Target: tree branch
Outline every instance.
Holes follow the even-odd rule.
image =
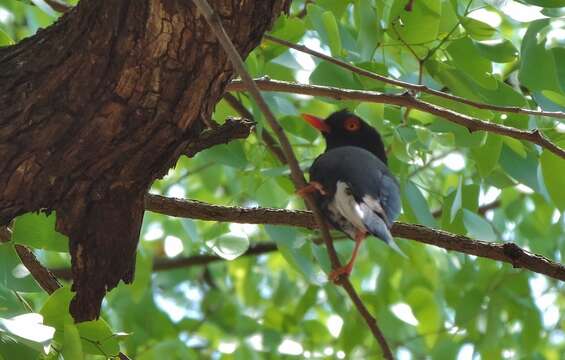
[[[236,119],[228,118],[226,122],[212,129],[205,130],[195,139],[189,143],[184,153],[187,157],[193,157],[196,153],[216,145],[225,144],[235,139],[247,138],[253,129],[255,124],[253,121],[244,119]]]
[[[246,88],[250,93],[256,102],[271,128],[274,132],[281,146],[291,173],[291,178],[296,188],[300,189],[306,186],[304,175],[294,154],[289,141],[281,126],[275,118],[262,96],[259,89],[247,71],[244,63],[232,42],[224,29],[220,19],[210,6],[206,0],[192,0],[202,13],[226,52],[232,64],[241,78]],[[357,310],[361,313],[372,333],[379,343],[385,359],[394,359],[389,346],[377,324],[376,319],[371,316],[366,308],[359,298],[346,277],[342,277],[339,282],[344,287],[356,306]],[[321,231],[325,243],[333,270],[341,266],[328,229],[317,205],[311,195],[306,195],[305,200],[309,208],[313,211],[314,217]]]
[[[508,263],[517,268],[522,268],[548,276],[558,280],[565,281],[565,267],[542,256],[528,252],[513,243],[496,243],[474,240],[466,236],[453,234],[442,230],[431,229],[421,225],[409,224],[397,222],[390,231],[394,236],[416,241],[446,249]],[[218,206],[192,200],[173,199],[155,195],[146,195],[145,204],[147,210],[171,216],[213,221],[222,221],[238,223],[284,225],[316,229],[317,225],[311,212],[264,208],[246,208]]]
[[[557,146],[537,129],[528,131],[488,122],[441,107],[418,99],[409,93],[397,94],[385,94],[377,92],[356,90],[314,85],[307,85],[274,80],[260,79],[255,82],[262,91],[274,91],[315,96],[322,96],[342,100],[353,100],[388,104],[415,109],[444,118],[446,120],[465,127],[471,132],[478,131],[485,131],[521,140],[525,140],[537,144],[565,160],[565,150]],[[243,91],[244,87],[240,80],[231,82],[227,87],[227,91]]]
[[[45,4],[46,3],[54,10],[60,13],[65,13],[73,9],[73,6],[70,5],[58,0],[45,0]]]
[[[152,271],[165,271],[183,268],[190,268],[190,267],[206,265],[214,262],[225,261],[224,258],[214,255],[202,255],[195,255],[187,257],[167,258],[157,258],[153,264]],[[251,245],[249,248],[242,256],[244,257],[249,256],[255,256],[272,252],[277,251],[277,245],[273,242],[262,242]],[[63,279],[70,280],[72,276],[70,268],[54,268],[50,271],[59,278]]]
[[[429,88],[424,85],[413,84],[380,75],[358,67],[311,49],[305,46],[292,43],[282,39],[277,38],[271,35],[265,34],[264,38],[270,41],[322,59],[341,67],[363,76],[392,85],[417,92],[425,93],[468,105],[472,106],[476,108],[508,113],[513,113],[556,118],[565,119],[565,112],[540,111],[517,107],[488,104],[471,100],[451,94]]]

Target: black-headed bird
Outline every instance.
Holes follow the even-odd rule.
[[[335,228],[343,232],[356,242],[351,259],[346,265],[333,271],[330,275],[331,281],[336,281],[342,275],[348,276],[351,272],[361,243],[369,235],[374,235],[402,254],[395,242],[389,230],[400,213],[401,205],[398,182],[388,169],[385,149],[379,133],[359,117],[345,110],[334,113],[324,120],[312,115],[302,114],[303,118],[322,133],[326,142],[326,151],[316,158],[310,169],[310,183],[297,193],[303,196],[307,193],[312,193],[326,220]]]

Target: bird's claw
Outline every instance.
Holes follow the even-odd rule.
[[[307,194],[318,191],[321,195],[325,195],[327,194],[323,187],[319,182],[315,181],[311,181],[304,187],[295,192],[295,193],[301,197],[305,197]]]

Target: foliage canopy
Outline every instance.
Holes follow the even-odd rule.
[[[134,359],[189,359],[378,358],[380,351],[359,315],[341,291],[325,279],[330,266],[323,245],[318,245],[316,232],[295,227],[243,225],[178,218],[146,212],[137,257],[136,279],[132,286],[121,285],[107,295],[102,320],[74,325],[67,311],[70,295],[68,285],[48,297],[21,267],[13,245],[0,245],[0,359],[38,359],[50,335],[16,331],[9,324],[44,324],[56,329],[48,359],[115,356],[120,348]],[[557,112],[565,108],[565,1],[416,0],[407,12],[407,0],[335,0],[294,1],[289,15],[280,17],[269,34],[294,43],[300,43],[371,72],[453,94],[478,103]],[[388,149],[391,169],[401,183],[403,203],[401,220],[493,242],[510,242],[560,263],[565,255],[565,160],[547,149],[506,135],[471,130],[424,111],[353,99],[339,100],[298,94],[269,92],[263,94],[291,140],[303,169],[324,149],[321,137],[298,117],[305,112],[323,116],[347,107],[378,128]],[[364,245],[351,279],[399,358],[559,359],[565,351],[564,285],[556,280],[489,259],[450,252],[408,240],[398,241],[408,258],[402,258],[371,237]],[[297,209],[304,207],[288,178],[288,169],[267,149],[259,135],[265,131],[262,114],[245,93],[233,93],[258,122],[256,135],[205,150],[192,158],[182,157],[166,177],[153,185],[151,192],[171,197],[185,197],[219,205]],[[341,88],[401,94],[405,89],[367,78],[339,66],[265,39],[245,61],[252,76]],[[565,148],[565,119],[478,107],[426,93],[417,93],[419,99],[491,123],[523,130],[539,129],[552,143]],[[65,240],[53,230],[55,216],[28,214],[15,220],[13,242],[33,247],[43,264],[53,269],[70,265]],[[29,2],[2,0],[0,7],[0,46],[18,42],[56,19]],[[226,260],[206,264],[152,272],[154,264],[201,254],[214,254]],[[214,120],[221,123],[239,113],[224,99],[216,107]],[[278,250],[255,256],[241,256],[253,245],[274,242]],[[343,259],[348,258],[353,242],[337,241],[336,246]],[[43,314],[43,319],[23,317],[28,312]]]

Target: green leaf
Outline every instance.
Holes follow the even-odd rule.
[[[322,15],[322,22],[328,37],[329,44],[332,56],[337,57],[341,56],[342,48],[341,39],[337,22],[333,14],[329,11],[325,11]]]
[[[466,209],[463,209],[463,220],[468,232],[469,236],[475,239],[489,241],[496,241],[497,237],[490,223],[488,222],[478,215]]]
[[[565,0],[522,0],[525,2],[529,4],[547,8],[554,8],[565,7]]]
[[[153,263],[153,260],[149,252],[140,247],[136,253],[135,272],[134,282],[131,284],[132,300],[135,302],[140,302],[149,288],[150,287]]]
[[[536,155],[529,151],[526,158],[522,158],[508,147],[504,145],[501,152],[500,161],[500,165],[506,172],[509,175],[518,181],[528,186],[532,189],[537,192],[541,191],[537,174],[539,162]]]
[[[270,34],[275,37],[295,43],[299,41],[303,36],[306,30],[306,26],[304,20],[296,17],[288,17],[283,15],[278,18],[274,27]],[[288,48],[274,43],[270,41],[264,41],[261,47],[266,60],[273,59],[288,51]]]
[[[243,142],[239,141],[231,141],[230,143],[218,145],[201,152],[197,154],[198,158],[206,162],[216,163],[239,169],[244,169],[248,164],[243,145]]]
[[[419,1],[414,1],[413,4],[412,11],[403,11],[401,14],[402,26],[396,24],[398,34],[403,40],[405,42],[409,44],[430,42],[437,39],[441,16],[441,0],[421,0]]]
[[[85,353],[99,355],[117,356],[120,350],[117,338],[107,323],[104,320],[101,319],[93,321],[82,322],[76,325],[80,334],[82,341],[82,347]]]
[[[466,327],[469,325],[468,322],[476,318],[478,314],[481,309],[481,306],[484,300],[484,294],[476,288],[473,288],[463,293],[455,309],[455,322],[458,326],[462,327]]]
[[[334,14],[337,19],[340,19],[347,8],[349,4],[350,0],[334,1],[336,0],[316,0],[316,4],[330,11]]]
[[[318,34],[323,44],[329,44],[328,34],[327,33],[323,21],[323,14],[326,12],[325,9],[315,4],[309,3],[307,6],[307,16],[306,18],[311,26]]]
[[[0,243],[0,285],[11,290],[29,292],[35,292],[42,291],[28,271],[22,268],[23,266],[19,257],[16,252],[12,243],[4,244]]]
[[[516,60],[518,56],[518,51],[510,41],[505,39],[498,39],[494,40],[490,40],[481,42],[474,42],[474,45],[478,50],[485,58],[489,59],[494,62],[499,63],[507,63]]]
[[[520,83],[526,86],[532,90],[551,90],[555,92],[560,92],[555,61],[553,55],[545,48],[546,38],[540,34],[550,25],[549,20],[544,19],[534,21],[530,24],[522,42],[519,75]]]
[[[309,286],[308,288],[294,309],[294,315],[297,321],[302,320],[307,311],[315,304],[317,300],[317,296],[320,289],[316,286]]]
[[[265,229],[270,238],[277,244],[277,247],[284,258],[296,271],[304,276],[309,282],[320,286],[325,281],[325,277],[318,266],[313,261],[312,246],[310,242],[306,242],[303,237],[299,236],[295,228],[284,226],[273,226],[267,225]]]
[[[461,19],[461,24],[466,30],[471,37],[476,40],[486,40],[491,38],[496,33],[496,29],[485,23],[480,21],[473,18],[465,17]]]
[[[116,356],[119,351],[119,345],[117,340],[108,324],[104,320],[100,319],[95,321],[82,322],[76,325],[82,341],[82,348],[85,353],[92,354]],[[40,312],[45,319],[45,323],[57,329],[57,335],[65,339],[65,330],[67,325],[73,325],[74,321],[69,312],[69,305],[73,295],[69,287],[63,287],[56,290],[49,298],[43,306]]]
[[[0,47],[5,46],[13,45],[14,43],[14,42],[8,34],[1,29],[0,30]]]
[[[357,46],[360,50],[362,59],[370,59],[372,56],[382,38],[381,30],[377,16],[369,0],[359,0],[355,6],[355,11],[359,19],[359,30],[357,40]]]
[[[55,331],[56,330],[52,327],[44,325],[43,318],[40,314],[32,313],[21,315],[8,319],[0,318],[0,335],[3,334],[8,335],[23,344],[33,349],[44,352],[46,354],[48,353]]]
[[[69,313],[68,308],[73,295],[69,287],[65,286],[56,290],[56,291],[52,293],[44,304],[40,311],[44,318],[44,323],[57,329],[63,330],[65,324],[70,324],[75,323]]]
[[[358,80],[354,76],[351,72],[328,62],[322,61],[311,74],[309,79],[312,84],[322,85],[355,89],[361,89],[362,87]]]
[[[64,252],[68,252],[68,238],[55,230],[56,215],[54,212],[50,215],[29,213],[16,218],[12,237],[14,243],[25,245],[33,248]]]
[[[500,155],[503,141],[501,136],[495,134],[489,133],[487,137],[486,141],[484,145],[480,147],[472,149],[472,153],[477,165],[480,176],[484,178],[488,176],[496,166],[498,162]]]
[[[57,17],[57,13],[44,1],[46,0],[30,0],[31,2],[45,13],[52,17]]]
[[[454,62],[458,69],[464,72],[483,87],[490,89],[495,89],[497,84],[495,79],[491,76],[492,70],[491,62],[482,57],[480,53],[468,37],[452,41],[447,49]]]
[[[80,336],[79,332],[77,328],[74,324],[64,324],[64,336],[62,349],[63,358],[71,360],[72,359],[82,359],[83,357],[82,345]]]
[[[546,188],[554,203],[561,211],[565,211],[565,178],[562,174],[562,170],[565,169],[565,160],[546,150],[543,150],[540,160],[543,178]],[[557,142],[557,146],[565,147],[565,141]]]
[[[213,250],[217,255],[227,260],[233,260],[245,253],[249,247],[249,238],[244,235],[237,235],[228,233],[220,236],[215,239],[206,242],[207,246]]]
[[[426,200],[416,185],[411,181],[407,181],[404,187],[404,195],[408,202],[408,206],[413,213],[418,223],[431,227],[436,227],[436,222],[433,216],[430,211],[429,207]],[[408,210],[406,206],[404,210]]]
[[[439,305],[431,291],[423,287],[420,286],[412,288],[406,299],[418,321],[417,329],[419,334],[426,335],[424,340],[428,348],[431,349],[437,341],[439,330],[442,329],[442,316],[439,307]]]

